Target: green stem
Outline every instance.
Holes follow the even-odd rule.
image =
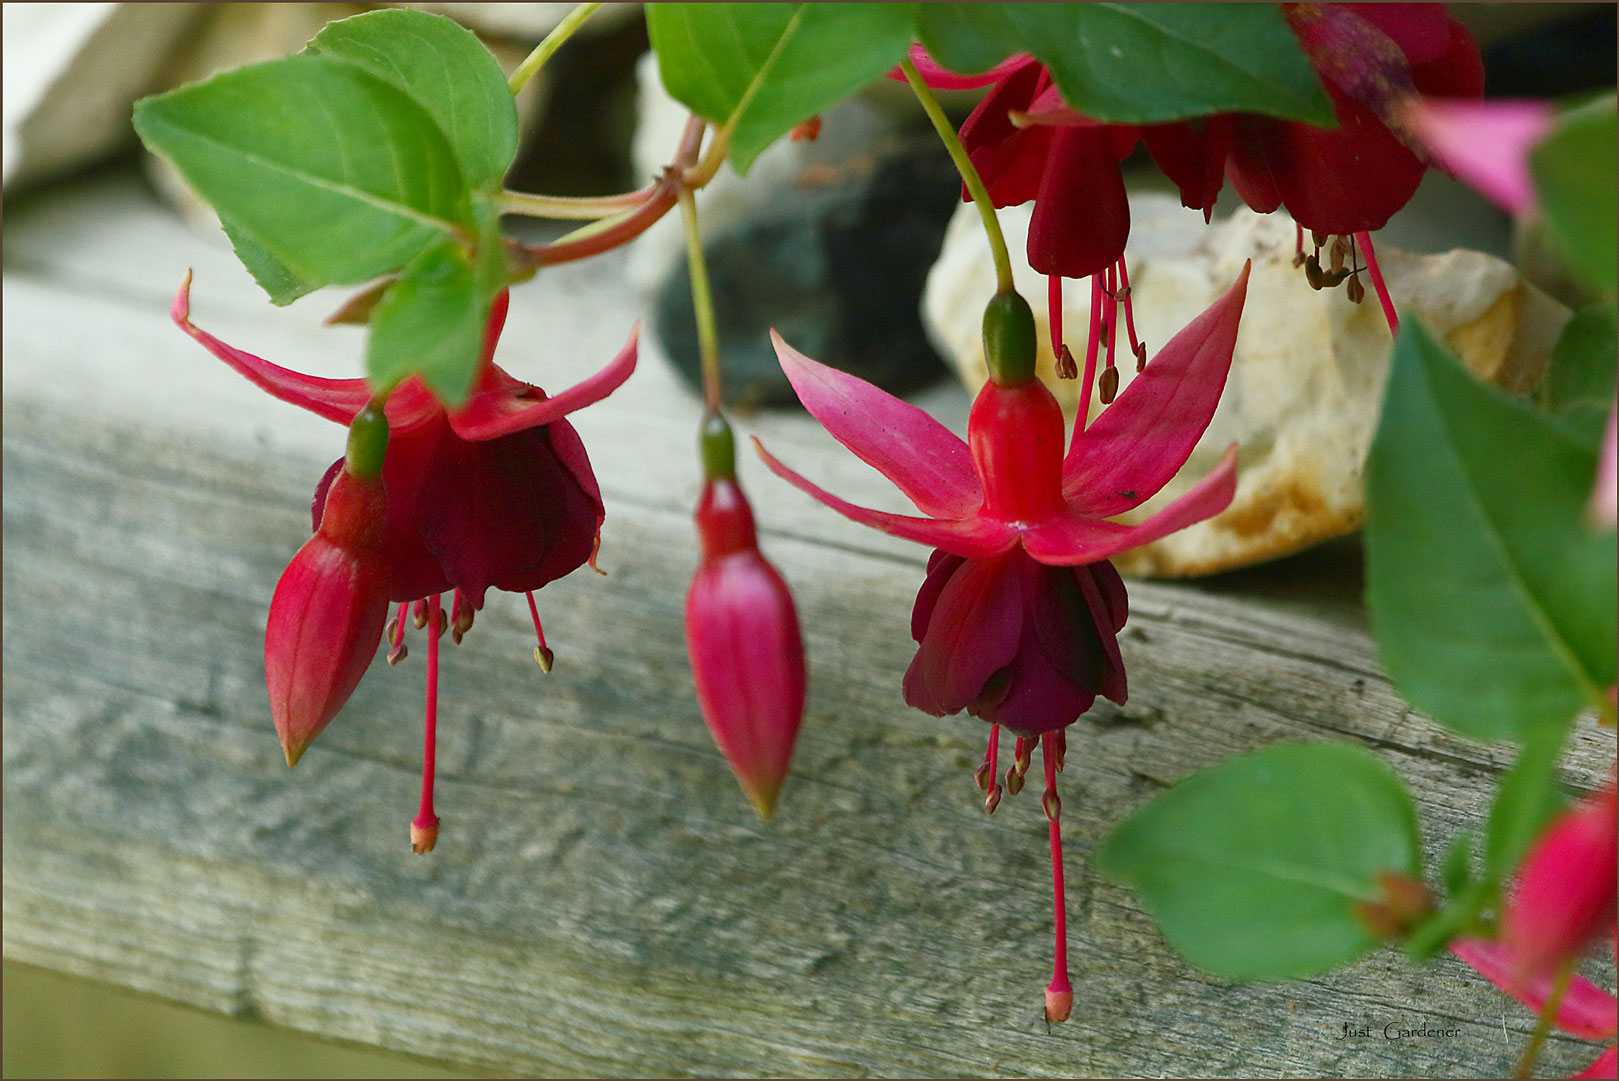
[[[1571,982],[1574,962],[1570,959],[1562,963],[1556,974],[1554,984],[1537,1021],[1534,1031],[1514,1074],[1517,1079],[1531,1078],[1539,1056]]]
[[[606,218],[638,207],[652,197],[656,190],[656,184],[639,190],[612,196],[588,197],[549,196],[508,190],[503,190],[498,197],[501,212],[549,219],[590,220]]]
[[[580,3],[562,20],[524,60],[513,73],[508,82],[511,93],[515,96],[561,46],[602,4],[598,3]]]
[[[1010,256],[993,205],[983,182],[959,138],[932,92],[920,75],[908,56],[901,60],[900,66],[924,110],[952,158],[982,218],[996,268],[998,293],[1006,294],[1014,291]]]
[[[698,336],[703,378],[705,404],[709,413],[718,414],[721,408],[720,379],[716,325],[711,292],[701,241],[694,194],[683,187],[678,194],[684,225],[694,310]]]

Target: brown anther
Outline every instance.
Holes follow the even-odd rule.
[[[1356,304],[1362,303],[1365,298],[1365,290],[1358,273],[1350,274],[1346,287],[1346,294],[1349,300]]]
[[[1026,775],[1032,763],[1032,741],[1019,736],[1016,746],[1014,756],[1014,766],[1020,778]]]
[[[1059,379],[1076,379],[1079,373],[1078,367],[1072,352],[1065,342],[1060,349],[1056,361],[1056,373]]]
[[[1331,238],[1331,234],[1324,233],[1311,229],[1311,235],[1314,246],[1318,249],[1325,247]]]
[[[1025,782],[1023,774],[1018,772],[1017,767],[1014,765],[1007,768],[1005,776],[1005,786],[1008,794],[1014,796],[1018,795],[1024,786]]]
[[[985,801],[985,810],[986,814],[993,814],[1000,802],[1002,797],[1002,789],[1000,785],[996,784],[989,789]]]
[[[399,620],[396,616],[395,618],[390,619],[386,627],[384,637],[391,645],[396,646],[400,645],[402,640],[402,630]]]
[[[1109,366],[1103,369],[1098,379],[1098,390],[1101,403],[1105,405],[1110,404],[1115,400],[1118,391],[1119,377],[1117,367]]]
[[[1123,303],[1129,300],[1131,295],[1131,289],[1128,285],[1124,285],[1117,288],[1112,295],[1117,302]]]
[[[548,647],[536,645],[534,652],[534,656],[536,663],[543,673],[550,673],[554,663],[554,654]]]
[[[395,666],[408,656],[408,648],[402,641],[387,653],[387,663],[391,666]]]
[[[1060,773],[1064,770],[1066,751],[1066,738],[1065,731],[1060,729],[1054,734],[1053,743],[1055,758],[1055,770]]]
[[[1350,254],[1350,243],[1347,237],[1340,236],[1334,239],[1330,249],[1330,265],[1333,271],[1343,270],[1347,259]]]
[[[451,629],[453,642],[459,645],[465,633],[474,625],[474,610],[470,604],[465,604],[460,607],[455,614]]]
[[[421,599],[415,602],[412,611],[412,617],[414,626],[418,629],[422,629],[426,627],[428,620],[428,609],[426,599]]]
[[[417,854],[424,854],[432,851],[435,846],[438,833],[439,822],[435,819],[430,825],[420,825],[413,820],[410,828],[411,848]]]
[[[1304,265],[1307,258],[1301,249],[1300,251],[1296,252],[1292,260],[1292,265],[1296,268]]]
[[[1147,348],[1144,342],[1137,342],[1134,347],[1133,350],[1136,361],[1136,372],[1139,373],[1143,371],[1147,361]]]
[[[974,780],[980,790],[989,791],[990,785],[990,768],[989,763],[985,761],[978,766],[974,773]]]
[[[1043,810],[1050,821],[1056,822],[1060,819],[1061,807],[1061,801],[1054,789],[1048,789],[1043,793],[1042,800]]]

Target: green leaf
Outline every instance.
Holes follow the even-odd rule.
[[[951,71],[966,74],[983,72],[1023,49],[1020,39],[1004,15],[1005,3],[923,3],[918,5],[916,28],[917,38],[934,60]]]
[[[299,282],[324,285],[360,282],[394,270],[470,221],[467,188],[451,147],[430,116],[406,94],[345,60],[324,56],[298,55],[221,74],[135,104],[135,127],[147,146],[170,160],[190,184],[238,233],[257,245]]]
[[[647,6],[648,31],[665,86],[674,98],[717,126],[731,129],[730,158],[736,171],[743,174],[764,148],[798,124],[885,74],[904,56],[912,34],[914,14],[910,4],[655,3]]]
[[[1335,127],[1335,114],[1319,79],[1277,4],[1089,3],[1065,4],[1017,3],[995,5],[1024,49],[1046,64],[1065,101],[1080,113],[1108,123],[1155,123],[1226,111],[1259,113]]]
[[[1382,661],[1396,687],[1412,704],[1458,732],[1480,739],[1535,738],[1538,730],[1562,725],[1584,704],[1600,705],[1615,676],[1615,537],[1586,529],[1584,515],[1595,471],[1595,453],[1526,403],[1476,381],[1413,319],[1406,320],[1396,344],[1379,427],[1367,459],[1367,605]]]
[[[1554,130],[1530,153],[1530,165],[1539,203],[1549,231],[1576,270],[1611,297],[1616,289],[1616,174],[1619,170],[1619,119],[1614,98],[1610,96],[1563,114]]]
[[[406,267],[399,281],[387,289],[371,314],[367,356],[367,375],[373,386],[390,387],[415,374],[450,409],[464,402],[478,366],[492,297],[506,282],[492,270],[490,234],[486,232],[477,254],[472,255],[448,240],[426,251]],[[499,251],[498,232],[493,234],[495,252]]]
[[[1216,974],[1239,979],[1303,978],[1347,961],[1378,944],[1353,913],[1355,903],[1380,899],[1379,873],[1419,874],[1419,833],[1413,807],[1398,777],[1368,752],[1341,744],[1278,745],[1227,761],[1188,778],[1133,814],[1103,844],[1096,857],[1102,873],[1133,886],[1171,944],[1191,961]]]
[[[1446,904],[1412,929],[1403,945],[1404,952],[1413,962],[1424,962],[1443,949],[1456,937],[1478,933],[1477,925],[1481,912],[1493,894],[1491,884],[1484,880],[1467,882]]]
[[[1490,810],[1485,841],[1485,875],[1496,883],[1504,881],[1513,871],[1539,832],[1564,805],[1565,801],[1557,786],[1555,768],[1564,742],[1562,730],[1526,742],[1511,770],[1502,778]]]
[[[1467,888],[1473,881],[1472,866],[1472,855],[1475,843],[1475,837],[1471,832],[1463,830],[1455,834],[1448,846],[1441,867],[1442,880],[1447,892],[1452,895],[1458,894]]]
[[[1576,313],[1561,333],[1536,394],[1537,401],[1551,412],[1561,425],[1593,448],[1598,445],[1614,402],[1619,344],[1614,305],[1610,303],[1591,306]]]
[[[231,221],[221,218],[221,224],[238,258],[275,305],[284,306],[319,287],[317,283],[302,280]]]
[[[435,120],[453,149],[469,185],[491,191],[499,187],[518,147],[518,121],[514,100],[499,64],[473,33],[444,16],[403,9],[378,10],[328,24],[307,46],[308,52],[347,60],[409,95]]]

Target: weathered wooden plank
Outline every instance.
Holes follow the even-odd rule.
[[[5,955],[238,1015],[458,1063],[526,1074],[1471,1076],[1505,1071],[1530,1019],[1453,961],[1414,971],[1392,952],[1298,985],[1242,987],[1206,978],[1170,954],[1130,894],[1094,877],[1087,858],[1111,825],[1162,785],[1231,754],[1283,738],[1352,740],[1375,748],[1414,788],[1431,846],[1480,823],[1504,752],[1454,737],[1409,713],[1381,677],[1358,604],[1358,556],[1352,544],[1201,585],[1137,584],[1125,647],[1133,697],[1075,726],[1063,787],[1077,1000],[1074,1022],[1048,1030],[1039,1017],[1050,921],[1042,815],[1027,794],[984,817],[970,780],[984,731],[972,718],[932,719],[903,707],[897,685],[911,652],[906,623],[924,552],[843,522],[747,464],[770,552],[796,587],[812,662],[810,708],[778,822],[757,825],[708,739],[689,689],[679,607],[694,560],[688,515],[696,490],[688,449],[698,407],[656,363],[579,421],[607,493],[606,579],[576,574],[541,594],[559,664],[546,678],[527,660],[526,609],[497,594],[462,647],[446,650],[440,756],[441,847],[425,859],[407,851],[419,756],[420,651],[396,671],[379,665],[295,773],[281,765],[262,692],[262,619],[277,575],[306,533],[309,490],[342,441],[335,428],[261,396],[172,330],[164,311],[183,266],[198,267],[197,319],[236,343],[304,368],[351,373],[356,334],[314,330],[318,301],[271,313],[219,245],[184,232],[126,176],[51,194],[11,210],[4,291],[4,941]],[[635,309],[612,259],[559,273],[521,293],[501,356],[525,376],[560,386],[611,354]],[[826,483],[877,503],[882,483],[799,417],[766,416],[753,426]],[[1612,734],[1582,726],[1564,775],[1593,786],[1613,757]],[[1454,1039],[1338,1040],[1343,1025],[1453,1024]],[[1545,1068],[1568,1073],[1584,1066],[1585,1046],[1555,1038]],[[942,387],[928,402],[959,422],[965,398]]]

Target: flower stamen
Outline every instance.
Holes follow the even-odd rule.
[[[431,625],[428,635],[428,652],[425,703],[423,768],[421,802],[418,814],[411,822],[410,831],[412,850],[418,854],[430,852],[435,847],[440,819],[434,814],[433,793],[436,762],[436,722],[438,679],[439,641],[443,627],[439,595],[435,594],[427,599],[423,626]]]
[[[979,767],[978,776],[979,786],[986,792],[985,809],[986,814],[993,814],[1002,797],[1002,788],[996,779],[998,764],[998,749],[1000,734],[1000,725],[992,722],[986,750],[985,762]]]
[[[543,673],[550,674],[554,663],[554,653],[547,646],[536,604],[532,590],[526,593],[530,611],[538,642],[534,650],[534,656],[536,663]]]
[[[1126,327],[1131,345],[1131,351],[1136,360],[1136,370],[1139,374],[1144,368],[1147,360],[1147,350],[1144,342],[1138,340],[1133,320],[1133,304],[1131,298],[1131,291],[1125,259],[1121,256],[1118,262],[1119,278],[1120,283],[1119,298],[1124,305]]]
[[[1056,794],[1057,733],[1046,733],[1041,736],[1043,762],[1046,782],[1042,802],[1048,821],[1052,866],[1055,924],[1054,969],[1053,978],[1046,991],[1045,1019],[1048,1023],[1065,1021],[1071,1013],[1073,995],[1067,967],[1065,901],[1060,826],[1060,800]]]
[[[385,637],[391,647],[387,655],[387,661],[390,666],[395,666],[408,656],[408,650],[404,642],[404,623],[409,611],[409,602],[401,602],[396,616],[388,623],[385,633]]]
[[[455,593],[451,621],[451,633],[453,642],[459,646],[464,636],[473,626],[475,615],[475,609],[469,600],[465,599],[461,590],[457,589]]]

